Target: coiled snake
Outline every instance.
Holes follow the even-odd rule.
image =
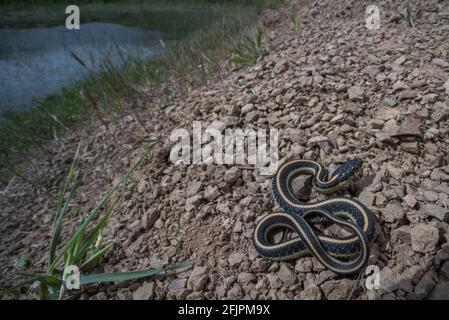
[[[301,174],[313,174],[312,185],[321,193],[330,193],[344,188],[361,168],[362,162],[359,158],[348,161],[334,171],[331,176],[327,179],[327,170],[319,163],[307,160],[296,160],[288,161],[279,168],[273,179],[272,189],[275,199],[285,212],[275,212],[265,217],[257,224],[253,238],[254,245],[258,253],[263,256],[275,260],[286,260],[301,257],[307,254],[312,254],[327,268],[339,274],[349,274],[360,270],[367,262],[369,255],[369,244],[374,236],[374,219],[372,214],[361,202],[345,197],[338,197],[313,203],[306,203],[299,200],[292,191],[292,182]],[[352,234],[341,237],[323,235],[312,225],[331,222],[343,228]],[[269,238],[275,229],[284,227],[293,231],[299,236],[277,244],[272,243]]]

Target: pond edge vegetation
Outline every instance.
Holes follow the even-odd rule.
[[[163,56],[140,60],[123,60],[123,67],[118,67],[106,59],[102,72],[95,74],[89,72],[89,76],[69,88],[64,88],[60,94],[50,96],[39,102],[38,107],[15,113],[6,113],[0,119],[0,178],[0,185],[8,182],[11,176],[17,176],[27,181],[16,164],[18,159],[33,166],[32,150],[44,155],[51,155],[47,144],[77,127],[81,127],[94,118],[99,119],[107,126],[106,119],[121,116],[125,113],[130,114],[141,124],[145,131],[149,133],[140,115],[146,108],[141,106],[146,97],[139,87],[145,86],[162,92],[159,106],[151,106],[163,108],[170,104],[175,87],[186,92],[191,88],[202,84],[213,75],[219,74],[224,61],[235,58],[236,48],[249,39],[247,35],[254,32],[253,27],[263,9],[276,7],[280,0],[258,0],[220,1],[194,0],[186,3],[208,6],[222,13],[222,18],[211,26],[199,30],[179,41]],[[74,54],[81,67],[86,68],[86,64]],[[252,60],[262,52],[251,53]],[[171,0],[175,3],[180,3],[176,0]],[[145,0],[138,1],[145,4]]]

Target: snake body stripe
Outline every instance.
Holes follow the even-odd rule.
[[[328,171],[317,162],[306,160],[294,160],[286,163],[279,168],[273,180],[273,193],[276,200],[285,212],[274,213],[267,216],[259,222],[254,233],[253,241],[256,249],[261,255],[276,260],[285,260],[300,257],[310,253],[314,255],[323,265],[337,273],[345,274],[355,272],[363,266],[368,258],[369,243],[374,237],[374,219],[372,214],[364,205],[357,201],[349,198],[339,197],[313,203],[306,203],[299,200],[292,191],[292,181],[301,174],[313,174],[312,183],[315,189],[323,193],[338,190],[345,186],[348,182],[360,168],[362,164],[361,160],[355,159],[347,162],[340,167],[327,179]],[[351,235],[340,237],[317,235],[311,224],[319,223],[329,221],[350,230]],[[280,227],[286,227],[297,233],[298,237],[275,245],[268,241],[268,237],[272,230]],[[350,261],[341,261],[349,257]]]

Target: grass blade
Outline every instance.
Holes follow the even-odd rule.
[[[81,275],[80,280],[80,284],[83,285],[95,283],[110,282],[125,281],[134,280],[142,278],[147,277],[163,272],[182,267],[187,265],[189,263],[181,263],[176,265],[164,268],[156,269],[151,269],[140,271],[129,272],[117,273],[108,273],[85,275],[86,276]]]

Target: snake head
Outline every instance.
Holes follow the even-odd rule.
[[[339,167],[332,173],[331,178],[337,177],[335,178],[339,182],[347,181],[358,173],[358,171],[362,168],[363,162],[361,159],[357,158],[348,161]]]

